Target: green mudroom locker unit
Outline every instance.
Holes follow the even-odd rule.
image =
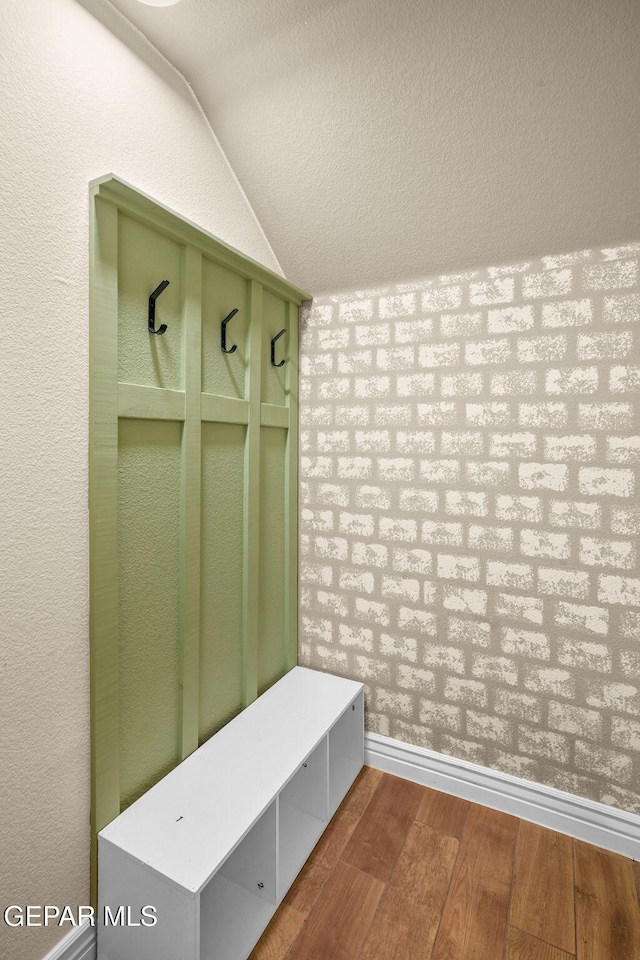
[[[297,529],[296,525],[298,308],[308,295],[112,175],[91,184],[90,438],[91,642],[93,893],[95,901],[95,841],[96,833],[297,663]]]

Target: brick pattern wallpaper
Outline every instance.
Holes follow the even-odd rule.
[[[316,299],[304,313],[301,339],[300,662],[360,680],[366,684],[367,729],[640,813],[640,243]]]

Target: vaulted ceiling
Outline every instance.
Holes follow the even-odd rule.
[[[169,8],[153,8],[132,0],[112,0],[190,82],[289,279],[317,294],[577,249],[640,239],[640,3],[636,0],[185,0]]]

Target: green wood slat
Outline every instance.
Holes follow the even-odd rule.
[[[259,606],[260,562],[260,426],[262,358],[262,286],[256,281],[252,281],[250,296],[249,361],[248,394],[249,412],[245,454],[244,518],[243,554],[244,560],[243,639],[243,693],[244,705],[248,705],[257,697],[258,685]]]
[[[200,635],[201,489],[201,315],[202,259],[200,251],[188,245],[184,250],[183,363],[183,382],[185,389],[186,419],[183,436],[181,494],[182,498],[181,529],[181,614],[182,639],[182,712],[181,755],[183,759],[199,746],[199,659]]]
[[[182,422],[185,418],[185,394],[181,391],[145,386],[127,383],[118,383],[117,388],[118,414],[120,418],[177,420]]]
[[[249,420],[250,401],[247,400],[201,393],[201,419],[205,421],[240,424],[247,424]]]
[[[285,503],[287,431],[276,428],[262,427],[261,431],[260,466],[260,578],[259,586],[260,624],[258,659],[258,694],[262,693],[286,673],[285,656],[285,585]],[[273,371],[268,367],[263,370],[263,376],[269,377]]]
[[[298,615],[298,425],[298,353],[298,306],[290,302],[288,306],[289,346],[289,359],[287,363],[287,388],[290,420],[286,448],[285,487],[285,624],[284,649],[285,669],[289,670],[296,665],[298,657],[297,619]]]
[[[97,832],[120,813],[118,728],[118,589],[117,518],[117,225],[118,211],[97,198],[91,205],[90,333],[89,338],[90,382],[89,412],[90,430],[89,493],[90,575],[90,664],[92,757],[91,766],[91,897],[95,906],[97,899]]]
[[[111,174],[93,181],[91,185],[94,193],[108,199],[134,216],[157,227],[172,238],[195,246],[212,259],[242,276],[256,281],[274,293],[298,304],[305,300],[310,300],[311,296],[249,257],[200,228],[186,218],[148,196],[123,180]]]
[[[265,403],[261,403],[261,426],[278,427],[288,429],[290,421],[290,412],[288,407],[283,407],[275,404]]]

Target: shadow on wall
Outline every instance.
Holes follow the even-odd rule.
[[[174,92],[179,94],[191,107],[194,102],[194,95],[186,80],[177,70],[137,28],[109,3],[105,3],[101,0],[75,0],[80,4],[150,69],[156,73]]]

